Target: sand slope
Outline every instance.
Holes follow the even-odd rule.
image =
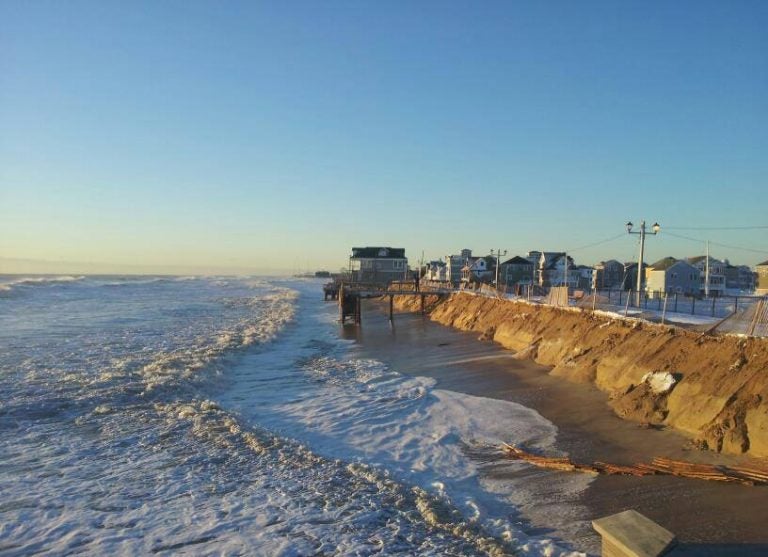
[[[741,338],[732,336],[704,336],[696,332],[638,321],[618,319],[575,309],[562,309],[456,293],[442,303],[432,300],[431,319],[445,325],[481,333],[481,338],[492,340],[518,353],[519,357],[532,359],[541,364],[552,367],[551,373],[577,382],[591,382],[611,396],[611,404],[618,415],[627,419],[671,426],[688,433],[706,447],[718,451],[768,457],[768,339]],[[645,373],[665,370],[675,376],[677,383],[669,393],[657,394],[642,380]],[[415,310],[413,299],[396,298],[400,310]]]

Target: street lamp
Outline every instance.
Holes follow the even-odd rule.
[[[657,222],[652,225],[652,232],[646,231],[646,224],[644,220],[641,223],[639,231],[633,231],[633,224],[631,221],[626,223],[626,226],[628,234],[636,234],[640,235],[640,247],[637,274],[637,284],[636,303],[637,307],[640,307],[641,292],[642,284],[642,267],[644,256],[644,247],[646,234],[658,234],[661,228]]]
[[[498,291],[499,286],[498,284],[499,276],[500,256],[503,256],[507,254],[507,252],[505,249],[502,253],[501,249],[496,249],[495,253],[493,248],[490,249],[491,256],[495,255],[496,259],[495,286]]]

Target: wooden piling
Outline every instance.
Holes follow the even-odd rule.
[[[393,323],[393,305],[394,295],[390,294],[389,299],[389,319],[390,323]]]

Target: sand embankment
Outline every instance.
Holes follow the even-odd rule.
[[[492,340],[526,358],[552,368],[550,373],[576,382],[591,382],[610,395],[610,403],[616,413],[626,419],[674,427],[689,434],[703,446],[718,451],[768,457],[768,340],[730,336],[704,336],[696,332],[634,320],[626,320],[574,309],[562,309],[456,293],[441,303],[431,299],[431,320],[462,330],[480,332],[482,339]],[[666,370],[678,380],[671,392],[656,394],[643,379],[645,373]],[[411,311],[418,309],[418,302],[408,297],[395,297],[399,309]]]

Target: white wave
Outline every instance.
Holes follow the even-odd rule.
[[[253,400],[250,408],[241,408],[242,412],[255,421],[283,434],[300,439],[321,455],[369,465],[389,471],[393,478],[417,486],[460,512],[464,522],[476,524],[499,540],[507,540],[521,553],[536,555],[572,554],[551,539],[530,537],[506,518],[505,507],[519,508],[535,502],[537,486],[525,487],[526,464],[504,459],[500,449],[502,443],[512,443],[554,454],[557,428],[533,410],[512,402],[473,396],[435,388],[435,379],[400,375],[377,360],[337,357],[327,354],[304,359],[301,368],[319,389],[281,383],[280,394]],[[564,497],[574,498],[589,485],[591,479],[585,475],[554,480]],[[567,527],[574,517],[564,512],[561,517],[551,516],[551,525]]]
[[[26,277],[7,280],[0,282],[0,291],[8,292],[20,287],[49,286],[57,284],[78,282],[87,279],[83,276],[58,275],[56,276],[40,276]]]

